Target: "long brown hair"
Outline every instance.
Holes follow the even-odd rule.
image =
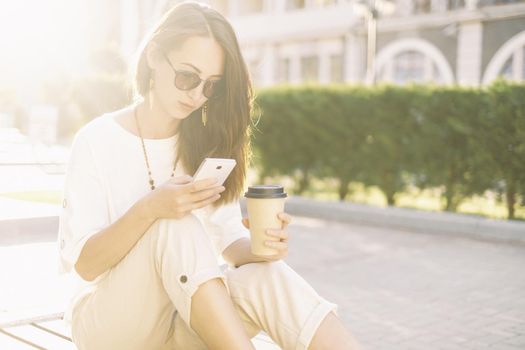
[[[191,175],[196,171],[202,160],[207,157],[234,158],[237,164],[225,183],[225,190],[216,205],[231,202],[239,197],[243,189],[250,156],[250,114],[252,106],[253,94],[250,78],[233,29],[229,23],[220,13],[208,6],[193,2],[185,2],[170,9],[161,20],[156,28],[143,43],[137,64],[136,71],[135,92],[145,97],[149,89],[149,81],[152,73],[147,63],[145,50],[150,41],[155,42],[161,50],[168,51],[180,47],[187,38],[195,36],[210,37],[217,41],[224,51],[225,58],[223,78],[224,88],[219,97],[208,100],[208,122],[204,127],[201,122],[201,109],[196,110],[179,124],[179,131],[177,151],[177,158]]]

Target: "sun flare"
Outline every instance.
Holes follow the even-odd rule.
[[[74,73],[78,68],[83,66],[80,61],[86,56],[90,34],[87,17],[83,16],[85,5],[85,0],[23,0],[19,1],[0,1],[0,73],[2,77],[1,85],[6,84],[11,86],[26,87],[52,79],[57,75]]]

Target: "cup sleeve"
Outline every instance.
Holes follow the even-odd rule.
[[[250,234],[248,229],[246,229],[242,223],[242,215],[239,201],[235,201],[216,208],[210,209],[209,213],[204,221],[208,235],[209,235],[218,256],[222,255],[223,251],[231,244],[237,240],[243,238],[250,238]]]
[[[92,150],[84,135],[79,132],[74,139],[66,171],[62,207],[59,219],[58,240],[59,258],[59,272],[64,273],[71,272],[87,240],[93,235],[109,225],[108,205],[105,192],[96,165]]]

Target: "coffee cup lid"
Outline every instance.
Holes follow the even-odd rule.
[[[261,198],[265,199],[272,198],[286,198],[287,194],[284,191],[283,186],[277,185],[257,185],[248,187],[248,191],[244,193],[246,198]]]

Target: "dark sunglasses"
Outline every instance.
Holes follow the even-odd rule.
[[[174,84],[177,88],[181,90],[186,91],[193,89],[200,85],[200,83],[204,81],[203,94],[206,98],[213,98],[219,96],[222,90],[223,86],[222,79],[206,80],[201,79],[197,73],[189,71],[175,69],[165,53],[163,53],[164,58],[165,58],[169,65],[175,73]]]

